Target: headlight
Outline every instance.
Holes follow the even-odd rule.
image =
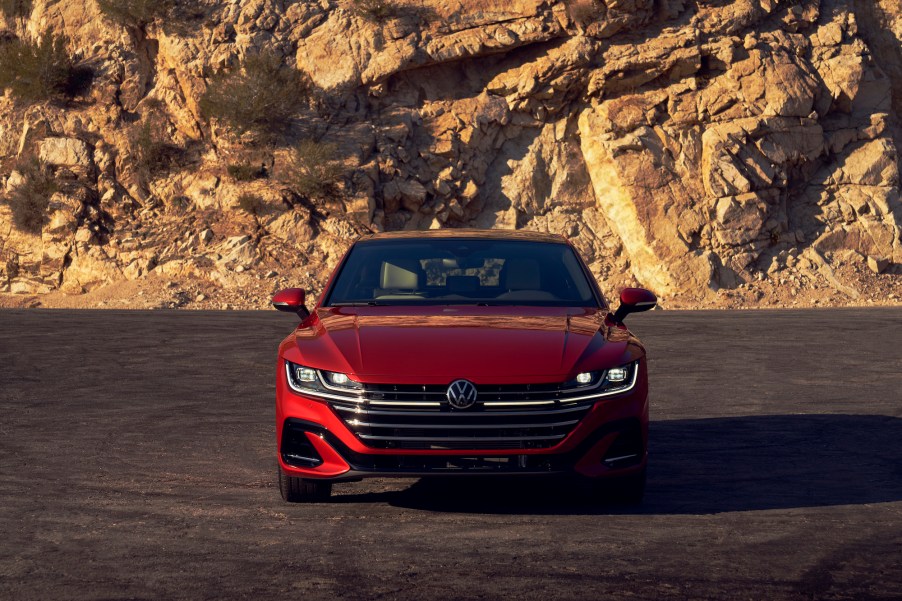
[[[308,367],[291,364],[295,375],[298,381],[307,383],[317,381],[317,376],[316,371]]]
[[[607,380],[612,383],[620,383],[626,381],[629,375],[629,368],[627,366],[614,368],[607,370]]]
[[[603,372],[604,379],[602,385],[602,389],[613,389],[631,387],[635,380],[635,376],[638,366],[638,360],[631,363],[617,367],[610,368]]]
[[[625,365],[604,370],[582,372],[577,374],[574,378],[567,383],[567,388],[599,389],[603,391],[630,387],[634,379],[634,372],[638,362],[633,362]]]
[[[344,373],[324,371],[322,373],[325,377],[325,383],[327,388],[338,388],[344,390],[363,390],[362,384],[352,380]]]
[[[593,388],[597,387],[604,372],[595,371],[578,373],[575,377],[564,384],[564,388]]]
[[[352,391],[363,391],[363,384],[350,379],[347,374],[316,369],[286,361],[286,370],[289,387],[296,392],[325,392],[329,390]]]

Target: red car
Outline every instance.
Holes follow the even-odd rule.
[[[643,344],[622,325],[626,314],[651,309],[658,301],[650,291],[627,288],[617,311],[612,314],[591,273],[568,240],[556,235],[517,231],[439,230],[377,234],[359,239],[340,262],[312,313],[304,307],[304,291],[296,288],[281,291],[272,299],[276,309],[298,313],[303,322],[280,344],[277,364],[276,415],[280,492],[287,502],[319,500],[329,497],[333,483],[388,476],[571,474],[586,482],[603,482],[625,502],[640,502],[645,485],[648,422],[647,369]]]

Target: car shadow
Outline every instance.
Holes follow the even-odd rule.
[[[644,503],[632,508],[601,503],[575,490],[568,482],[553,478],[490,478],[466,477],[419,480],[405,490],[336,496],[335,502],[387,502],[394,506],[440,512],[518,514],[695,514],[902,501],[902,419],[883,415],[824,415],[781,415],[662,421],[651,423],[649,477]]]

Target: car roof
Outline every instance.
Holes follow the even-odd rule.
[[[525,230],[479,229],[454,228],[450,229],[444,229],[413,231],[392,231],[363,236],[358,241],[363,242],[385,240],[408,239],[473,239],[496,240],[511,240],[556,243],[566,243],[567,239],[558,234]]]

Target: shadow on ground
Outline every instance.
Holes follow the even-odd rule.
[[[519,514],[583,514],[628,513],[651,514],[695,514],[890,502],[902,499],[902,418],[868,415],[777,415],[654,422],[650,426],[650,462],[648,486],[644,503],[638,508],[599,504],[559,480],[547,478],[469,478],[421,479],[403,491],[336,496],[334,502],[387,502],[395,506],[442,512]]]

